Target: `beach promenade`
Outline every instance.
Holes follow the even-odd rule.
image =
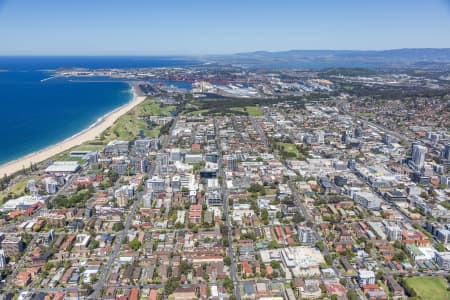
[[[93,140],[99,136],[105,130],[114,124],[115,121],[121,116],[125,114],[137,105],[143,102],[147,98],[144,96],[140,96],[135,87],[133,87],[134,96],[133,100],[102,117],[97,123],[81,132],[65,140],[36,152],[30,154],[26,156],[2,165],[0,165],[0,176],[4,176],[4,174],[10,175],[16,172],[28,167],[32,164],[39,163],[56,155],[88,141]]]

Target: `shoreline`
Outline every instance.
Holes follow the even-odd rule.
[[[29,167],[31,163],[35,164],[40,163],[62,152],[66,151],[83,143],[88,141],[95,140],[103,131],[112,126],[117,119],[128,112],[146,99],[146,96],[142,96],[137,89],[136,85],[132,83],[127,83],[130,85],[132,93],[132,99],[123,105],[111,111],[97,119],[98,120],[81,131],[57,143],[19,158],[0,165],[0,176],[11,175],[25,168]]]

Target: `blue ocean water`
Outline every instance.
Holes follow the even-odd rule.
[[[42,82],[40,81],[52,75],[52,70],[65,67],[106,68],[119,68],[181,66],[192,64],[189,60],[153,57],[57,57],[0,57],[0,164],[16,159],[61,141],[81,131],[97,121],[100,117],[131,100],[132,96],[130,86],[124,82],[108,82],[102,81],[96,82],[70,81],[66,79],[54,79]]]

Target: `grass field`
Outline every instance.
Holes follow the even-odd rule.
[[[243,107],[232,107],[227,110],[228,114],[233,114],[234,112],[239,113],[245,113],[249,115],[250,116],[262,116],[263,114],[259,107],[253,106],[247,106]],[[215,112],[211,112],[211,109],[197,109],[199,110],[192,111],[187,113],[186,116],[201,115],[208,115],[213,113]]]
[[[444,278],[436,277],[412,277],[406,279],[406,284],[415,291],[417,295],[420,299],[433,300],[446,300],[450,299],[450,293],[447,289],[447,283]]]
[[[295,144],[289,143],[280,142],[276,142],[275,147],[279,149],[283,158],[285,159],[292,158],[296,158],[300,160],[304,160],[308,155],[308,151],[307,149],[303,150],[301,148],[300,152],[299,150]]]
[[[244,107],[234,107],[230,108],[231,111],[242,112],[246,113],[250,116],[262,116],[263,114],[259,107],[255,106],[246,106]]]
[[[204,115],[208,114],[209,110],[207,109],[200,109],[184,114],[187,116],[191,116]]]
[[[260,108],[256,106],[245,106],[246,110],[250,116],[262,116],[263,114]]]
[[[84,160],[81,158],[72,157],[70,156],[70,152],[75,151],[97,151],[104,148],[104,143],[100,143],[95,141],[89,141],[66,151],[62,152],[55,156],[51,158],[51,160],[68,161],[77,161],[80,163]]]
[[[169,115],[171,111],[175,111],[176,110],[176,106],[171,105],[167,106],[161,106],[153,100],[149,99],[147,99],[147,100],[139,105],[130,112],[130,113],[139,117],[148,116],[152,115],[153,116],[167,116]]]
[[[282,148],[284,152],[288,153],[292,153],[292,156],[297,157],[299,156],[299,153],[297,148],[295,144],[279,142],[278,143],[277,141],[276,146]]]
[[[199,115],[226,114],[230,115],[233,114],[242,114],[252,116],[264,116],[258,104],[252,105],[247,105],[253,102],[246,99],[238,99],[240,100],[223,98],[224,99],[218,99],[196,100],[186,105],[187,112],[184,114],[187,116]]]
[[[25,194],[25,188],[28,181],[32,179],[38,180],[40,178],[36,177],[30,177],[21,180],[14,184],[8,189],[0,192],[0,203],[1,205],[4,201],[5,197],[9,194],[10,194],[15,198]]]
[[[161,126],[150,127],[145,118],[151,116],[169,116],[171,111],[175,111],[177,107],[172,105],[168,106],[163,106],[150,99],[148,99],[134,108],[129,112],[118,119],[111,128],[108,128],[102,135],[104,141],[106,142],[117,139],[120,140],[132,140],[138,136],[142,130],[146,136],[153,137],[158,137]]]

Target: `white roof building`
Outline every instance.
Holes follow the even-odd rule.
[[[41,202],[43,205],[47,197],[39,196],[34,196],[26,195],[21,197],[14,199],[9,200],[2,205],[0,209],[0,211],[4,211],[2,212],[14,210],[18,207],[21,206],[31,206]]]
[[[48,173],[62,173],[66,174],[73,173],[77,172],[80,168],[80,167],[77,161],[54,161],[50,166],[46,168],[45,172]]]

